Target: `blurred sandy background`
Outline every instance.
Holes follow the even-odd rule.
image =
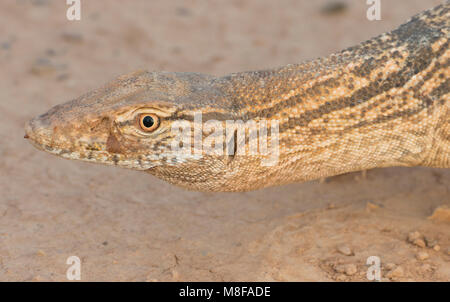
[[[82,280],[170,281],[357,280],[366,280],[366,257],[373,255],[381,258],[383,280],[431,280],[450,281],[450,222],[448,206],[450,202],[450,171],[424,168],[393,168],[368,171],[366,180],[357,173],[328,179],[325,183],[313,182],[276,187],[253,192],[224,194],[189,192],[172,186],[145,173],[64,160],[35,150],[23,137],[25,121],[48,110],[51,106],[71,99],[120,75],[137,69],[204,72],[219,75],[238,71],[268,68],[322,56],[357,43],[398,26],[414,14],[438,4],[440,0],[382,0],[382,20],[371,22],[366,19],[366,1],[234,0],[226,1],[82,0],[81,21],[68,22],[65,1],[0,1],[0,172],[0,281],[29,281],[66,280],[66,258],[74,254],[82,259]]]

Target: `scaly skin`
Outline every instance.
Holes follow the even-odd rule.
[[[306,181],[353,171],[392,166],[424,166],[442,168],[450,168],[449,36],[450,1],[417,15],[397,29],[325,58],[271,70],[236,73],[220,78],[196,73],[138,72],[121,77],[101,88],[71,101],[54,107],[48,112],[30,121],[26,126],[26,136],[40,149],[66,158],[82,160],[146,171],[170,182],[193,190],[210,191],[242,191],[299,181]],[[212,119],[224,122],[228,120],[279,121],[279,160],[275,166],[261,165],[262,155],[216,155],[203,153],[199,156],[177,157],[168,162],[174,135],[170,128],[175,121],[184,120],[194,127],[194,115],[197,111],[202,113],[202,123]],[[160,119],[160,126],[152,132],[143,131],[137,119],[140,113],[151,114]],[[211,132],[203,131],[200,135],[205,139]],[[243,147],[248,148],[249,140]]]

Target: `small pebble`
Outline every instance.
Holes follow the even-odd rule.
[[[441,205],[435,209],[432,215],[428,217],[429,219],[434,221],[437,222],[450,222],[450,208],[446,205]]]
[[[399,266],[394,269],[388,272],[386,276],[391,279],[400,278],[404,276],[404,272],[402,267]]]
[[[349,276],[353,275],[357,273],[357,266],[354,264],[347,264],[345,268],[345,274]]]
[[[176,281],[177,280],[179,280],[180,275],[178,271],[176,269],[172,269],[171,273],[172,275],[172,279]]]
[[[440,246],[438,245],[434,245],[433,249],[436,251],[440,251]]]
[[[40,275],[36,275],[38,276],[33,277],[32,281],[37,282],[43,281],[43,279]]]
[[[425,242],[427,246],[428,247],[433,248],[437,243],[438,242],[434,239],[429,237],[424,237]]]
[[[367,202],[366,205],[366,211],[369,212],[373,211],[379,208],[379,206],[373,203],[369,202]]]
[[[422,260],[422,261],[427,259],[429,258],[429,254],[426,252],[420,251],[422,252],[417,253],[416,257],[418,260]]]
[[[354,254],[350,247],[349,247],[345,245],[341,245],[337,247],[338,252],[342,254],[347,256],[351,256],[354,255]]]
[[[420,233],[416,231],[414,232],[410,232],[408,235],[408,236],[407,240],[412,243],[416,240],[421,238],[422,237]]]
[[[345,265],[341,264],[342,265],[336,265],[334,268],[334,270],[338,273],[344,273],[345,271]]]
[[[422,248],[425,248],[426,246],[425,242],[423,241],[425,240],[419,239],[415,239],[413,243],[418,246]]]
[[[340,265],[336,265],[334,269],[336,272],[340,273],[344,273],[349,276],[353,275],[357,273],[357,266],[354,264],[342,264]]]

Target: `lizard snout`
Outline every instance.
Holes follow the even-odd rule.
[[[25,125],[25,134],[24,138],[30,139],[34,145],[41,148],[45,145],[47,145],[51,139],[52,135],[52,129],[49,123],[39,117],[36,117],[29,121]]]

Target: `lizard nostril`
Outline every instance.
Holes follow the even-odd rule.
[[[27,138],[31,138],[29,137],[32,136],[34,126],[33,128],[33,120],[28,121],[25,125],[25,133],[24,138],[29,139]]]

